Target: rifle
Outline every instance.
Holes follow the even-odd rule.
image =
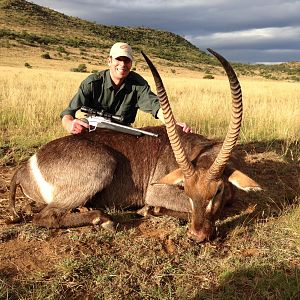
[[[98,128],[105,128],[120,132],[126,133],[138,136],[147,135],[155,137],[158,137],[158,134],[139,129],[133,128],[123,124],[119,124],[124,121],[124,117],[117,115],[113,115],[103,110],[99,111],[85,106],[82,106],[80,110],[88,115],[85,118],[89,125],[89,132],[94,131]]]

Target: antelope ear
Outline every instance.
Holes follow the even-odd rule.
[[[151,184],[154,185],[158,185],[162,184],[171,185],[175,185],[181,187],[185,186],[184,185],[184,176],[181,170],[182,169],[176,169],[160,179],[158,182],[154,183]]]
[[[258,191],[262,190],[261,186],[256,182],[252,179],[242,172],[238,170],[234,170],[228,178],[228,181],[238,188],[247,192],[252,191]]]

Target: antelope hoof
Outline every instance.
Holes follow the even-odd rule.
[[[150,206],[146,205],[145,206],[138,210],[137,211],[136,213],[144,217],[148,217],[150,215],[149,210],[150,210]]]
[[[107,221],[101,224],[101,228],[102,227],[107,230],[113,232],[117,231],[116,230],[115,226],[113,221],[109,220],[110,221]]]
[[[21,217],[17,216],[11,216],[9,219],[5,220],[5,223],[8,224],[15,224],[20,222],[21,221]]]
[[[153,209],[154,216],[155,215],[160,215],[161,213],[161,207],[156,207],[156,205]]]

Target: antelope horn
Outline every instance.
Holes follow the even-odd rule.
[[[220,178],[223,172],[230,157],[231,153],[233,149],[236,144],[239,134],[241,126],[243,109],[242,104],[242,93],[241,89],[240,84],[234,71],[229,62],[222,56],[211,49],[207,50],[214,55],[220,62],[225,70],[229,80],[232,98],[232,109],[231,118],[227,133],[221,149],[214,162],[211,166],[208,172],[208,178],[212,180]]]
[[[195,172],[194,168],[192,164],[188,159],[186,155],[176,128],[176,122],[171,109],[167,94],[165,89],[161,78],[156,68],[147,56],[142,50],[141,52],[149,67],[152,73],[155,83],[157,91],[157,95],[162,109],[168,136],[175,158],[177,162],[185,177],[186,178],[191,177]]]

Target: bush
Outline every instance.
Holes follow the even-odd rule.
[[[28,63],[27,62],[23,65],[28,68],[32,68],[32,66]]]
[[[87,72],[87,66],[85,64],[81,64],[76,68],[72,68],[71,71],[74,72]]]
[[[67,53],[67,52],[64,47],[60,46],[57,47],[57,52],[62,53]]]
[[[214,79],[214,76],[211,74],[207,74],[203,76],[203,79]]]
[[[50,55],[47,51],[47,53],[43,53],[41,56],[42,58],[47,59],[51,59]]]

